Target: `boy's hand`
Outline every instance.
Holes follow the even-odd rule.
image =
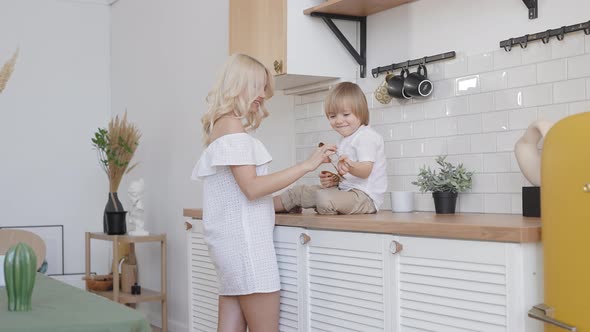
[[[340,156],[339,161],[337,167],[338,171],[341,176],[346,174],[349,173],[352,168],[352,160],[349,159],[347,155],[344,155]]]
[[[324,188],[328,188],[332,187],[337,186],[340,180],[340,178],[337,174],[327,171],[322,171],[319,176],[320,178],[321,187]]]

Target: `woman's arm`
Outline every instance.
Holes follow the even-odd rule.
[[[233,175],[241,190],[249,200],[254,200],[265,196],[271,194],[288,186],[296,181],[307,173],[313,171],[323,163],[327,157],[335,153],[336,149],[335,145],[324,145],[323,147],[317,148],[309,159],[301,163],[294,166],[272,174],[260,176],[256,175],[256,167],[252,165],[229,166]]]

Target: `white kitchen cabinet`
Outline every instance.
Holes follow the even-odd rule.
[[[531,243],[509,243],[406,237],[399,237],[404,248],[399,257],[399,298],[401,331],[528,331],[542,331],[542,326],[527,317],[527,311],[533,304],[541,302],[542,269],[539,244]]]
[[[281,90],[311,84],[336,78],[354,79],[359,65],[320,18],[313,18],[303,13],[303,11],[319,2],[310,0],[230,0],[229,31],[229,53],[245,53],[258,59],[274,73],[276,80],[276,89]],[[345,21],[336,21],[337,25],[352,45],[356,45],[356,23]]]
[[[395,303],[397,291],[396,255],[389,251],[395,238],[391,235],[313,230],[309,231],[310,240],[308,244],[308,272],[309,302],[308,307],[310,326],[309,331],[398,331],[394,326],[394,321],[398,317]]]
[[[427,238],[356,232],[310,230],[294,227],[276,226],[274,237],[281,282],[280,332],[303,331],[375,331],[398,332],[431,331],[469,331],[540,332],[544,329],[540,322],[527,318],[527,311],[532,305],[542,302],[542,259],[540,243],[508,243]],[[188,219],[194,227],[188,232],[189,246],[189,270],[191,331],[215,331],[217,322],[217,280],[202,235],[201,220]]]

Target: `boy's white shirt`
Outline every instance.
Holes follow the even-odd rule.
[[[342,156],[345,155],[351,160],[360,162],[369,161],[373,162],[373,167],[369,176],[365,179],[357,177],[349,173],[344,175],[343,179],[339,185],[339,189],[348,191],[352,189],[357,189],[363,191],[373,200],[376,210],[382,205],[387,187],[387,183],[386,160],[384,148],[384,142],[382,136],[369,126],[361,125],[354,133],[347,137],[342,138],[338,146],[338,155]]]

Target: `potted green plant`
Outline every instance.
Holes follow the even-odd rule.
[[[429,167],[421,167],[417,180],[411,183],[417,185],[421,192],[432,192],[436,213],[441,214],[450,214],[455,213],[456,201],[458,193],[471,188],[473,172],[466,170],[461,162],[456,166],[445,160],[447,156],[438,156],[435,160],[439,166],[439,170],[433,170]]]
[[[126,234],[126,229],[125,216],[126,212],[118,198],[117,192],[123,175],[129,172],[137,166],[137,163],[130,165],[130,162],[137,148],[141,134],[135,125],[128,122],[126,112],[121,119],[117,115],[109,122],[108,129],[99,127],[91,141],[93,146],[96,150],[99,163],[106,174],[109,182],[109,194],[103,218],[103,231],[108,234]]]

